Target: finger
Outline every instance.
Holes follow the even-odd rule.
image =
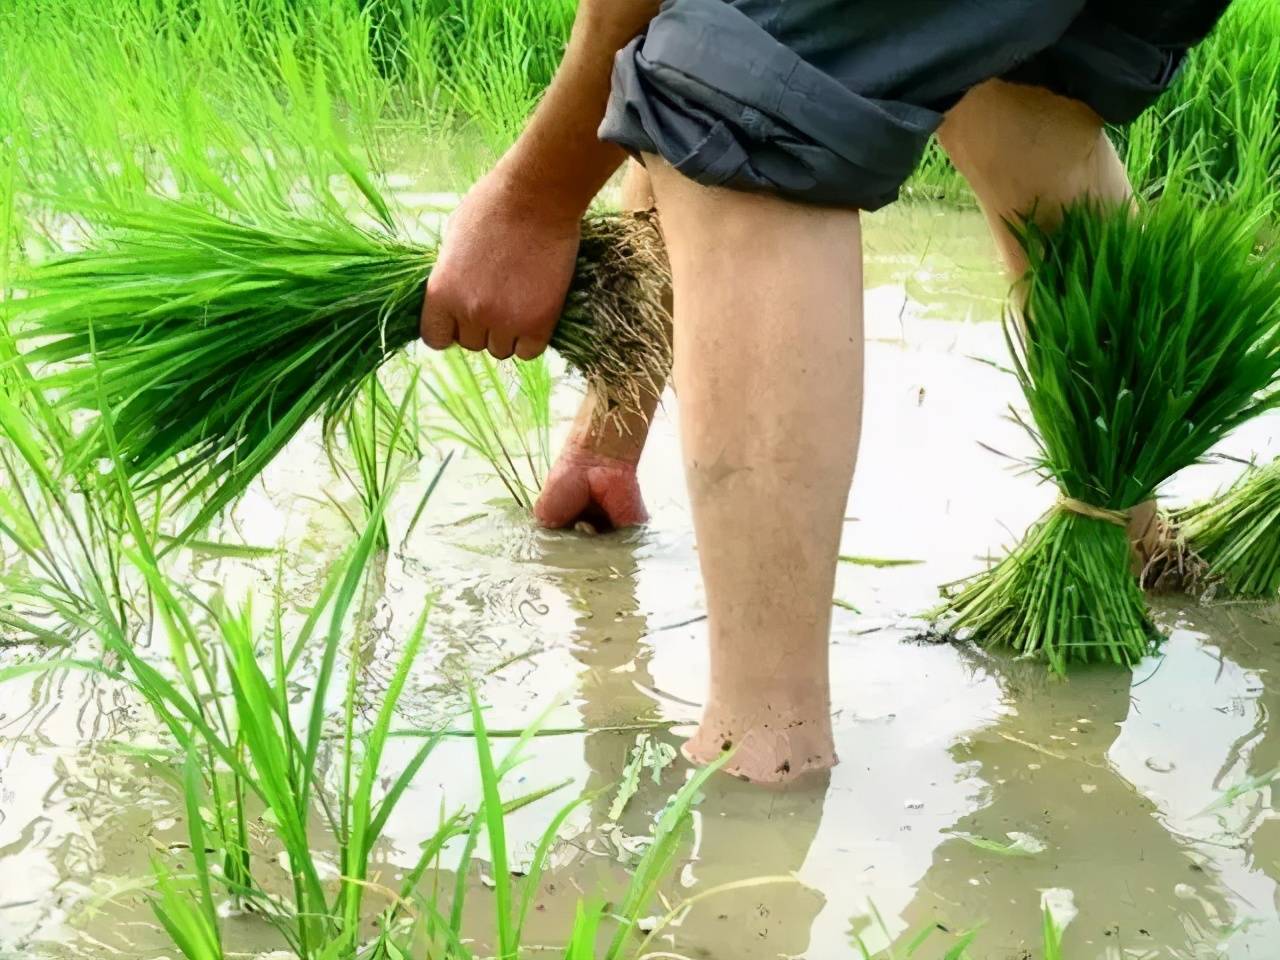
[[[573,525],[590,504],[590,490],[585,476],[573,471],[553,470],[535,504],[534,517],[541,526],[551,529],[562,529]]]
[[[545,339],[527,336],[522,336],[516,341],[514,349],[515,355],[523,360],[532,360],[539,356],[546,350],[548,343]]]
[[[459,324],[456,336],[457,343],[468,351],[479,352],[487,348],[489,332],[482,326],[473,322],[464,322]]]
[[[491,330],[488,335],[487,345],[489,353],[497,360],[506,360],[512,356],[516,348],[515,338],[511,335],[501,333],[495,330]]]
[[[424,301],[420,322],[420,334],[423,341],[430,347],[437,350],[445,349],[454,343],[457,332],[457,327],[452,315],[447,311],[440,309],[433,309],[431,298],[427,297]]]

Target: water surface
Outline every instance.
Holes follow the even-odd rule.
[[[698,808],[696,845],[665,891],[672,902],[743,876],[794,876],[794,882],[734,892],[703,902],[660,945],[684,956],[739,960],[852,958],[851,929],[879,948],[887,934],[869,919],[874,904],[901,951],[915,929],[934,923],[956,932],[981,924],[973,955],[998,960],[1038,956],[1043,895],[1071,920],[1064,945],[1072,960],[1270,958],[1280,953],[1280,833],[1271,789],[1250,792],[1214,814],[1203,813],[1227,788],[1280,767],[1280,734],[1271,719],[1280,700],[1280,609],[1162,598],[1156,606],[1170,641],[1134,672],[1080,671],[1067,683],[1048,680],[1041,669],[957,647],[909,642],[940,584],[975,572],[1053,501],[1053,493],[978,443],[1017,457],[1030,445],[1004,414],[1019,399],[1012,377],[984,361],[1006,362],[999,318],[1005,286],[978,214],[915,206],[867,218],[867,399],[863,447],[844,532],[845,553],[924,561],[905,568],[844,567],[836,592],[863,612],[836,611],[832,640],[835,723],[841,764],[828,778],[778,792],[717,778]],[[646,780],[616,826],[607,812],[636,733],[600,728],[665,720],[676,726],[658,734],[675,745],[697,715],[705,684],[704,608],[675,434],[677,400],[668,397],[640,471],[653,522],[643,530],[600,538],[535,530],[475,458],[456,458],[414,535],[391,551],[364,670],[371,697],[386,685],[401,638],[429,595],[437,595],[428,647],[416,665],[401,724],[407,728],[437,724],[462,705],[466,678],[477,678],[494,727],[522,727],[563,696],[550,725],[598,731],[540,739],[510,785],[514,793],[569,779],[561,803],[585,788],[605,792],[569,822],[530,925],[530,942],[560,943],[581,895],[619,889],[631,845],[689,771],[678,762],[658,785]],[[174,955],[138,894],[155,854],[186,841],[173,788],[148,763],[111,745],[157,743],[155,723],[118,685],[79,673],[11,682],[0,699],[0,951],[11,957],[154,958]],[[323,494],[350,499],[312,435],[302,438],[238,509],[221,536],[289,547],[284,588],[300,606],[350,539],[349,527]],[[433,830],[442,805],[475,804],[479,794],[470,741],[444,744],[391,821],[377,860],[381,877],[391,880]],[[192,559],[190,578],[234,597],[272,586],[277,560]],[[1223,452],[1270,457],[1280,453],[1280,418],[1270,417],[1232,437]],[[252,956],[280,947],[258,919],[229,920],[228,948]],[[550,800],[511,816],[511,842],[525,858],[556,805]],[[1219,464],[1190,471],[1169,489],[1174,500],[1208,494],[1239,468]],[[392,506],[391,530],[403,531],[421,493],[411,482]],[[493,902],[478,866],[470,906],[480,931]],[[417,743],[396,739],[385,763],[398,770]],[[1025,856],[996,854],[973,841],[1019,842]],[[575,398],[563,392],[557,411],[567,418]],[[443,200],[417,193],[424,209]]]

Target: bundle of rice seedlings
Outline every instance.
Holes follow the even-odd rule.
[[[1130,559],[1129,511],[1151,499],[1164,481],[1199,459],[1233,428],[1280,402],[1280,269],[1254,253],[1255,223],[1235,211],[1202,211],[1168,199],[1139,213],[1082,202],[1065,210],[1061,225],[1049,233],[1029,223],[1016,228],[1029,259],[1023,321],[1005,324],[1016,372],[1030,411],[1029,430],[1039,450],[1030,464],[1059,489],[1059,500],[1009,555],[988,571],[948,589],[948,599],[936,616],[945,617],[953,633],[1043,659],[1059,674],[1072,662],[1101,661],[1131,666],[1159,642]]]
[[[1233,597],[1265,599],[1280,596],[1280,463],[1280,458],[1265,466],[1252,467],[1217,498],[1174,512],[1172,521],[1189,547],[1207,566],[1207,585],[1216,592],[1223,591]]]
[[[100,411],[79,438],[76,469],[114,453],[122,461],[137,491],[176,490],[180,502],[200,505],[184,535],[195,532],[237,497],[315,413],[334,419],[364,381],[392,355],[417,339],[423,288],[435,259],[435,247],[405,240],[388,228],[362,228],[331,204],[300,211],[282,202],[221,214],[198,202],[157,197],[127,208],[91,211],[104,228],[90,248],[39,265],[20,281],[27,295],[13,303],[15,335],[32,345],[27,361],[43,365],[42,384],[69,407]],[[666,381],[671,360],[661,291],[670,280],[664,250],[652,216],[592,216],[585,221],[576,277],[551,344],[617,411],[633,408]]]

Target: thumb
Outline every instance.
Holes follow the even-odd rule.
[[[430,347],[437,350],[446,349],[456,341],[458,333],[458,325],[452,312],[448,307],[446,297],[433,293],[429,279],[424,289],[423,303],[420,316],[420,337]]]
[[[583,472],[576,470],[565,470],[557,467],[552,470],[534,507],[534,517],[541,526],[551,529],[559,529],[572,526],[587,509],[590,504],[590,488],[586,477]]]

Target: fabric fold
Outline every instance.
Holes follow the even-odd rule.
[[[644,33],[617,54],[612,91],[599,136],[636,154],[659,154],[684,175],[702,184],[769,193],[813,204],[873,210],[892,202],[918,163],[943,116],[973,86],[993,78],[1038,86],[1085,103],[1108,122],[1127,123],[1147,108],[1174,79],[1189,47],[1203,37],[1225,10],[1230,0],[1133,0],[1128,6],[1102,0],[753,0],[666,0]]]
[[[612,97],[599,136],[636,153],[659,154],[689,178],[704,184],[775,193],[810,203],[875,210],[896,199],[899,187],[918,162],[942,114],[922,107],[860,96],[811,65],[743,13],[721,0],[668,0],[645,34],[620,51],[615,62]]]

